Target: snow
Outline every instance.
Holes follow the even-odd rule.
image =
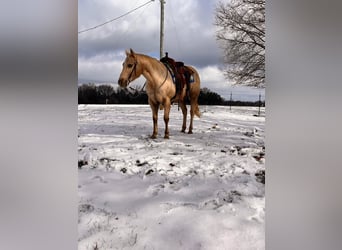
[[[79,249],[122,249],[265,249],[265,186],[262,180],[265,167],[264,155],[265,119],[265,108],[258,117],[258,108],[246,107],[234,107],[212,106],[199,106],[203,117],[195,118],[193,134],[180,133],[182,116],[176,105],[172,107],[169,124],[170,140],[163,139],[164,129],[163,112],[159,110],[159,136],[156,140],[148,138],[152,131],[152,114],[148,105],[79,105],[79,153],[79,244]]]

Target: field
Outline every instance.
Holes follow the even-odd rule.
[[[159,136],[156,140],[148,138],[152,131],[152,114],[148,105],[79,105],[78,131],[79,177],[78,189],[79,195],[79,249],[147,249],[265,249],[265,239],[265,108],[258,117],[258,108],[246,107],[234,107],[212,106],[200,106],[202,118],[195,118],[193,134],[180,133],[182,117],[175,104],[171,110],[169,127],[170,131],[170,140],[163,139],[164,130],[163,111],[159,111]]]

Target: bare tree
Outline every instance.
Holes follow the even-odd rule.
[[[234,84],[238,84],[261,87],[265,87],[265,0],[232,0],[228,3],[219,2],[215,10],[215,24],[218,28],[216,37],[224,53],[224,62],[226,66],[225,73],[226,78],[230,79]]]

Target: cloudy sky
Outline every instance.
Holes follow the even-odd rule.
[[[221,51],[215,39],[214,10],[218,0],[186,0],[166,0],[165,6],[164,33],[164,52],[169,52],[169,56],[177,60],[196,67],[200,74],[202,87],[206,87],[218,93],[228,100],[232,91],[233,99],[246,100],[257,100],[260,92],[264,99],[265,90],[246,87],[234,87],[224,78],[222,70],[223,66],[222,62]],[[159,58],[160,10],[160,0],[154,0],[135,11],[121,18],[95,29],[78,34],[78,77],[80,82],[101,82],[110,83],[115,86],[122,68],[122,63],[125,57],[125,50],[131,48],[136,52]],[[120,16],[150,1],[148,0],[78,0],[78,32],[93,27]],[[144,83],[145,79],[141,77],[132,84],[140,87]]]

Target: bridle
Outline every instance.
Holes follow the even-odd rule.
[[[128,79],[128,83],[130,83],[132,81],[131,78],[133,74],[133,71],[136,76],[136,67],[138,62],[136,61],[135,60],[131,73],[129,75]]]
[[[137,60],[136,60],[133,65],[132,67],[132,71],[130,73],[128,77],[128,83],[130,83],[132,81],[131,78],[134,72],[135,76],[136,74],[136,69],[138,62]],[[168,68],[163,62],[163,66],[164,65],[166,69],[166,73],[165,78],[159,87],[159,88],[163,86],[167,79],[169,73],[170,73]],[[146,85],[146,82],[145,83]]]

